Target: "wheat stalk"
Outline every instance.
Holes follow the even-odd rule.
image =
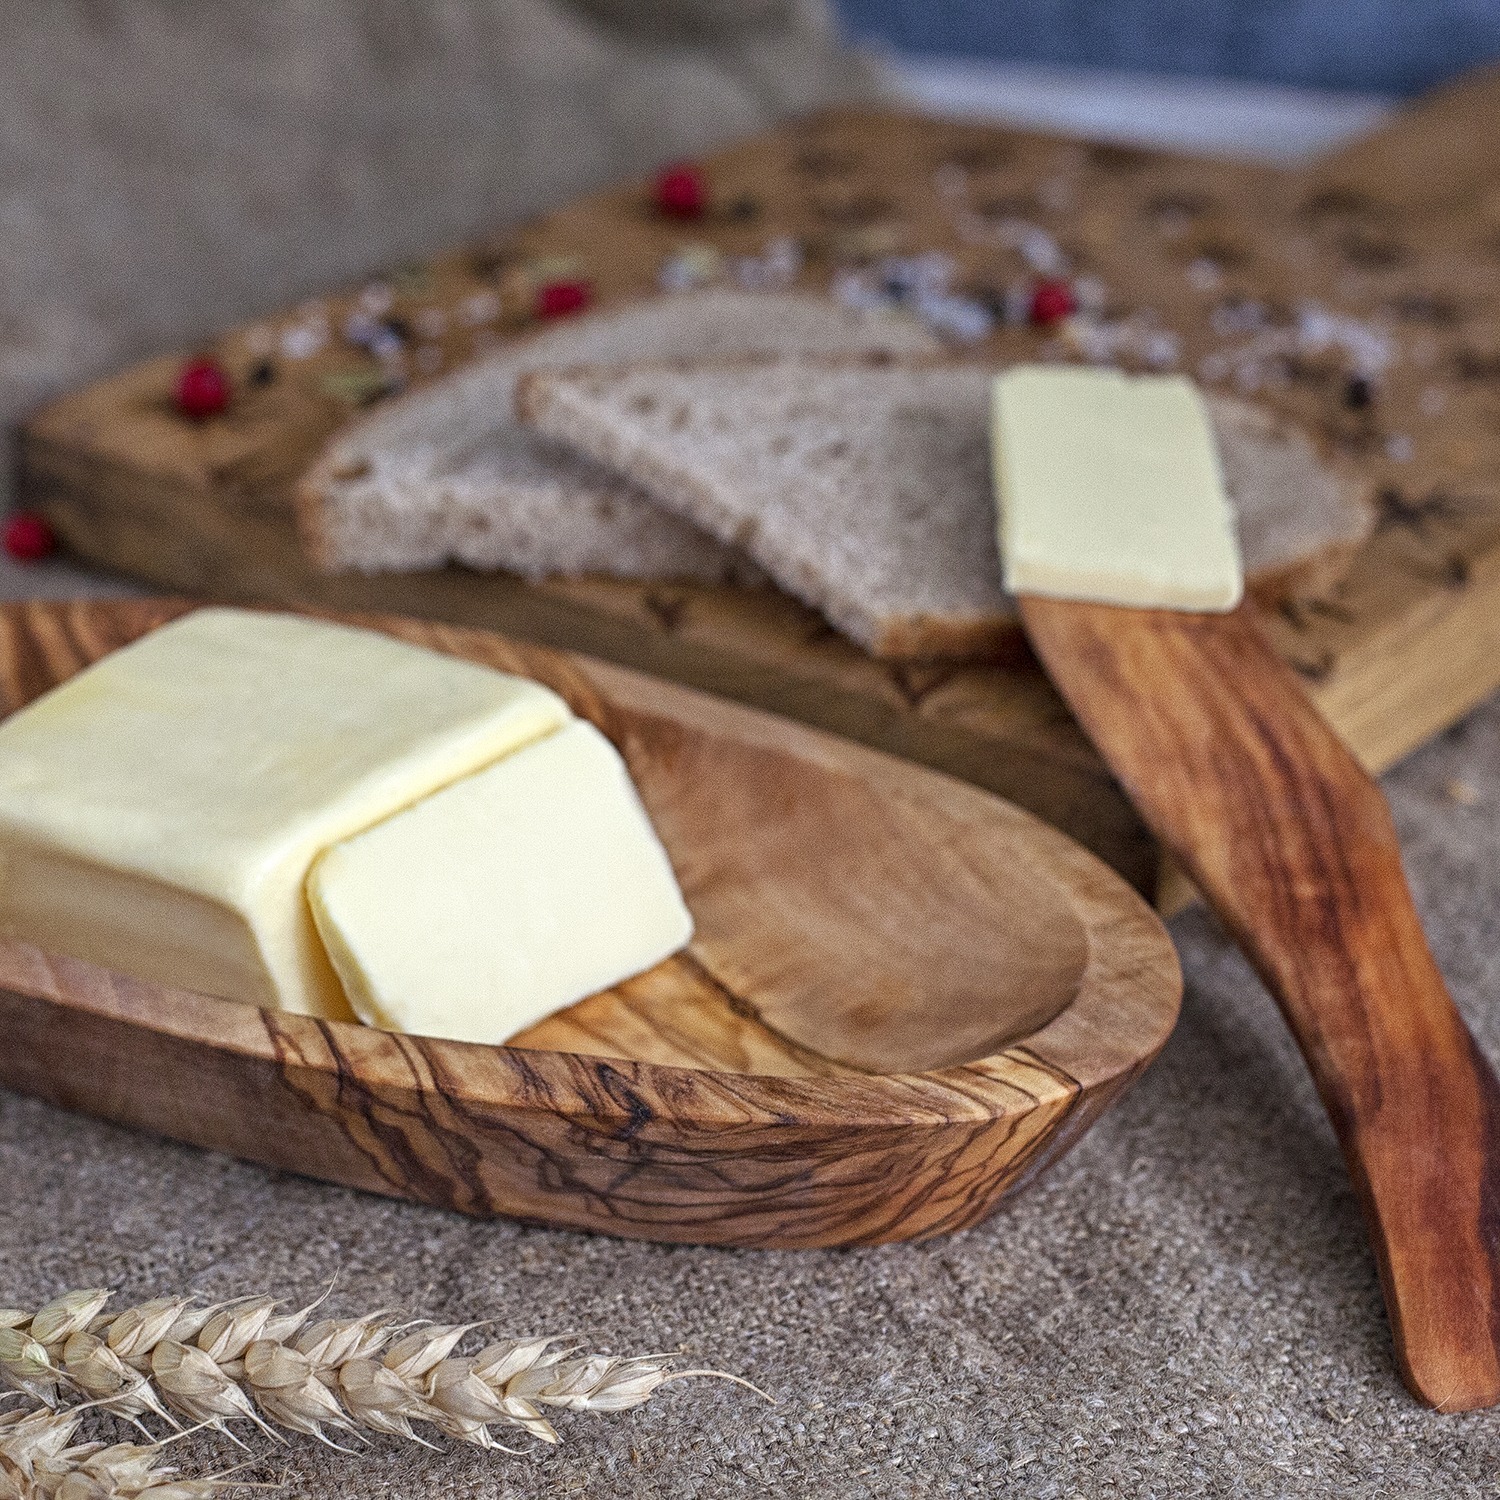
[[[249,1422],[274,1438],[280,1429],[305,1434],[338,1448],[333,1436],[380,1433],[425,1444],[412,1424],[421,1422],[452,1439],[509,1452],[490,1429],[517,1430],[548,1444],[559,1440],[545,1409],[615,1413],[643,1404],[666,1382],[695,1375],[749,1383],[713,1370],[673,1370],[670,1356],[620,1357],[585,1353],[558,1337],[498,1341],[464,1357],[453,1351],[479,1324],[396,1323],[383,1311],[356,1318],[311,1320],[322,1299],[292,1313],[271,1297],[253,1296],[201,1307],[193,1297],[160,1298],[111,1315],[103,1311],[111,1293],[93,1289],[68,1292],[34,1312],[0,1308],[0,1381],[49,1411],[76,1400],[139,1425],[152,1415],[180,1429],[179,1418],[229,1434],[231,1422]],[[82,1490],[55,1500],[89,1500]]]
[[[0,1500],[210,1500],[218,1491],[237,1484],[222,1475],[201,1479],[179,1479],[175,1468],[160,1462],[161,1441],[144,1444],[88,1442],[72,1442],[87,1406],[63,1410],[12,1411],[0,1414]]]

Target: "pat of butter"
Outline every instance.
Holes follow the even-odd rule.
[[[1131,375],[1105,368],[1019,367],[997,377],[994,388],[992,433],[1004,582],[1009,591],[1138,607],[1209,611],[1229,611],[1243,596],[1243,575],[1233,512],[1225,490],[1213,432],[1201,397],[1191,382],[1179,376]]]
[[[668,860],[617,751],[592,724],[576,721],[321,855],[308,878],[308,896],[328,952],[360,1019],[381,1028],[496,1044],[562,1007],[644,970],[686,944],[693,927]]]
[[[319,852],[559,727],[572,716],[561,698],[537,684],[370,632],[288,616],[206,608],[167,625],[96,663],[0,724],[0,932],[137,976],[236,1000],[343,1019],[351,1013],[313,924],[303,890],[307,872]]]

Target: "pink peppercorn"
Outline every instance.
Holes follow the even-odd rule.
[[[179,413],[193,420],[201,421],[220,413],[228,406],[231,394],[230,380],[222,367],[212,358],[204,357],[188,362],[179,372],[174,389],[174,399]]]
[[[1035,326],[1044,327],[1062,320],[1073,314],[1077,308],[1076,297],[1070,285],[1064,280],[1044,280],[1036,284],[1032,292],[1029,313],[1030,320]]]
[[[4,527],[3,542],[6,553],[13,559],[23,562],[34,562],[46,557],[53,551],[56,545],[55,533],[47,520],[36,512],[20,511],[9,516]]]
[[[547,283],[538,290],[535,303],[536,317],[543,319],[553,319],[577,313],[587,308],[591,302],[593,294],[591,284],[584,280],[566,280]]]
[[[698,219],[706,212],[708,201],[707,183],[701,169],[691,163],[674,163],[662,170],[655,181],[655,201],[659,212],[668,217],[680,219]]]

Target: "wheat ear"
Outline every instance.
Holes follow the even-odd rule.
[[[199,1479],[180,1479],[176,1469],[159,1461],[163,1443],[137,1444],[73,1443],[74,1435],[87,1406],[62,1410],[11,1411],[0,1414],[0,1496],[5,1500],[211,1500],[221,1489],[241,1487],[241,1483],[222,1476]]]
[[[490,1429],[515,1430],[549,1444],[558,1440],[544,1410],[615,1412],[641,1405],[667,1380],[695,1376],[740,1380],[714,1371],[673,1372],[670,1356],[621,1357],[586,1353],[556,1337],[503,1340],[461,1357],[453,1351],[479,1324],[395,1323],[385,1311],[348,1319],[311,1319],[319,1303],[288,1313],[272,1297],[254,1296],[201,1307],[190,1297],[160,1298],[108,1316],[103,1310],[111,1293],[96,1289],[67,1292],[34,1313],[0,1309],[0,1381],[50,1409],[77,1399],[138,1424],[146,1415],[218,1429],[232,1437],[228,1423],[248,1421],[269,1435],[292,1430],[338,1447],[334,1437],[370,1432],[424,1443],[412,1424],[421,1422],[450,1438],[487,1448],[504,1448]]]

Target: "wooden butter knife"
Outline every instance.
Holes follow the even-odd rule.
[[[1272,991],[1311,1069],[1364,1206],[1403,1377],[1417,1398],[1445,1412],[1488,1406],[1500,1401],[1500,1085],[1452,1002],[1425,939],[1402,869],[1397,837],[1383,794],[1347,750],[1257,629],[1249,604],[1222,614],[1199,614],[1022,596],[1018,606],[1028,635],[1045,668],[1150,828],[1183,864]]]

